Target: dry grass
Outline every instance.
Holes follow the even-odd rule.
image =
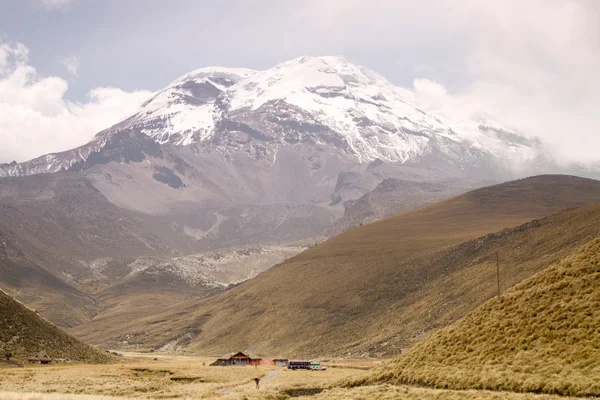
[[[363,384],[387,382],[399,384],[416,384],[444,388],[464,389],[469,388],[584,396],[600,396],[600,239],[596,239],[573,254],[503,294],[501,298],[492,300],[455,324],[434,334],[388,365],[382,366],[376,373],[357,382]]]
[[[24,360],[40,351],[45,351],[51,358],[63,358],[78,361],[100,363],[114,361],[113,357],[108,355],[104,352],[87,345],[64,332],[19,302],[0,290],[0,357],[4,358],[5,352],[12,352],[14,360]]]
[[[352,230],[319,245],[230,290],[209,299],[183,303],[150,318],[120,324],[119,329],[130,334],[131,341],[122,334],[107,338],[100,326],[75,328],[74,332],[87,341],[106,345],[124,340],[147,346],[160,346],[187,333],[193,338],[189,351],[204,354],[223,354],[232,350],[250,348],[254,353],[269,356],[368,356],[383,357],[397,354],[428,332],[450,324],[491,298],[495,292],[495,252],[501,252],[503,286],[510,287],[562,258],[575,248],[597,236],[600,223],[600,206],[567,211],[535,223],[518,226],[532,219],[580,202],[598,200],[598,182],[569,177],[536,177],[480,190]],[[485,236],[509,227],[518,227],[508,231]]]
[[[525,394],[504,392],[478,391],[464,391],[442,390],[410,387],[406,386],[376,385],[347,389],[337,388],[324,391],[317,395],[305,398],[313,400],[566,400],[575,398],[558,396]]]
[[[277,395],[285,390],[294,390],[301,387],[313,387],[324,388],[342,379],[348,379],[367,373],[364,369],[348,368],[331,368],[326,371],[291,371],[283,368],[267,367],[212,367],[208,366],[214,359],[159,356],[159,361],[139,358],[133,361],[127,360],[124,364],[94,365],[41,366],[6,370],[0,375],[0,386],[4,392],[23,393],[41,393],[49,396],[58,394],[97,396],[111,396],[121,398],[145,398],[153,399],[176,398],[208,398],[239,399],[245,396],[252,398],[261,398],[267,395]],[[253,380],[257,377],[262,377],[261,389],[257,392]],[[0,393],[0,398],[7,398]]]
[[[6,392],[0,391],[0,397],[4,400],[119,400],[126,399],[121,397],[89,395],[72,395],[59,393],[59,394],[26,393],[12,392]]]
[[[57,366],[14,369],[0,375],[0,399],[5,400],[91,400],[160,399],[282,400],[292,398],[322,400],[350,399],[363,400],[381,399],[440,400],[559,400],[554,396],[542,396],[526,394],[439,390],[389,385],[380,385],[352,388],[331,387],[341,379],[355,379],[370,372],[356,367],[365,367],[374,364],[367,362],[346,362],[346,367],[331,368],[325,372],[289,371],[281,368],[227,367],[208,367],[209,359],[177,357],[162,358],[157,363],[147,358],[128,361],[123,365]],[[252,378],[263,376],[260,390],[256,390]]]

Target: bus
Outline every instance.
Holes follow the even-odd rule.
[[[288,363],[288,369],[295,370],[300,369],[309,370],[310,365],[310,361],[304,360],[290,360]]]
[[[288,364],[288,369],[295,370],[299,369],[308,370],[313,370],[317,371],[326,370],[326,367],[323,367],[319,362],[304,360],[290,360]]]

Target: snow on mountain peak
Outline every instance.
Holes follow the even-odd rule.
[[[256,71],[242,68],[206,67],[191,72],[182,76],[174,81],[165,89],[159,92],[152,98],[142,105],[140,112],[134,118],[134,125],[141,128],[143,132],[161,143],[171,143],[177,145],[186,145],[206,139],[212,134],[215,124],[215,114],[219,111],[215,106],[215,102],[219,95],[238,82],[256,73]]]
[[[239,68],[205,67],[181,76],[143,105],[142,109],[134,118],[134,125],[159,142],[180,145],[202,142],[213,137],[220,121],[230,115],[271,112],[276,119],[283,103],[300,112],[314,123],[328,127],[333,141],[346,143],[347,152],[361,162],[369,162],[377,158],[392,162],[403,162],[432,151],[432,141],[444,152],[455,143],[466,141],[477,146],[477,138],[488,135],[479,131],[473,121],[465,124],[440,116],[429,115],[415,105],[420,103],[415,92],[396,86],[374,71],[351,63],[341,56],[302,56],[262,71]]]
[[[136,114],[105,132],[111,134],[133,128],[140,131],[161,144],[183,146],[195,143],[216,146],[220,152],[245,152],[253,157],[272,162],[276,159],[279,147],[305,143],[321,146],[334,146],[335,150],[361,163],[367,163],[377,159],[394,163],[402,163],[433,155],[461,163],[461,158],[483,159],[482,152],[510,164],[516,159],[527,163],[538,156],[542,146],[539,141],[528,139],[496,123],[483,122],[477,119],[422,111],[431,109],[416,92],[394,85],[378,73],[351,63],[339,56],[302,56],[262,71],[240,68],[206,67],[190,72],[178,78],[142,105]],[[87,152],[75,159],[53,161],[51,170],[67,167],[76,161],[85,161]],[[101,137],[88,148],[96,150],[104,143]]]
[[[182,84],[189,81],[201,81],[207,79],[216,82],[223,80],[228,80],[233,83],[237,82],[254,74],[259,71],[250,69],[240,68],[218,67],[206,67],[195,70],[184,75],[178,78],[167,86],[168,88]]]
[[[318,96],[319,91],[343,91],[347,86],[372,85],[382,85],[387,83],[385,79],[366,69],[347,62],[343,57],[312,57],[304,56],[277,65],[270,69],[249,77],[233,88],[230,103],[231,109],[250,108],[256,109],[269,100],[280,99],[288,100],[301,107],[306,105],[299,98],[314,90]]]
[[[230,88],[226,92],[230,112],[236,112],[256,110],[273,101],[281,100],[308,113],[318,122],[331,128],[340,138],[348,143],[349,151],[362,162],[368,162],[377,158],[394,162],[404,162],[418,154],[422,154],[428,146],[428,134],[415,135],[414,132],[432,132],[452,137],[450,130],[412,105],[410,92],[395,86],[377,73],[350,63],[341,57],[300,57],[248,77]]]

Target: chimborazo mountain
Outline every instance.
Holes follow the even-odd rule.
[[[184,215],[192,224],[182,229],[185,234],[208,243],[234,245],[251,240],[295,240],[319,233],[342,214],[344,205],[372,190],[386,178],[435,183],[452,180],[454,188],[470,188],[484,181],[501,181],[520,176],[559,171],[585,173],[582,167],[560,168],[554,164],[540,139],[527,137],[481,117],[463,121],[428,113],[419,108],[421,101],[413,92],[394,85],[373,71],[352,64],[340,57],[301,57],[264,71],[216,67],[200,69],[180,77],[143,104],[137,113],[97,135],[91,142],[78,148],[25,162],[0,165],[0,176],[20,177],[62,171],[80,172],[110,202],[121,208],[157,215]],[[276,228],[255,227],[266,217]]]
[[[10,294],[34,307],[58,326],[73,328],[86,323],[127,314],[141,316],[147,311],[210,296],[255,275],[318,242],[350,228],[490,184],[532,174],[556,172],[598,176],[597,171],[577,165],[561,166],[554,161],[541,140],[507,128],[490,118],[477,116],[465,121],[431,113],[416,93],[394,85],[378,74],[338,57],[300,57],[263,71],[216,67],[203,68],[182,76],[149,98],[133,115],[103,131],[81,147],[23,162],[0,163],[0,284]],[[572,203],[557,202],[552,212]],[[591,201],[574,198],[576,206]],[[518,222],[540,216],[537,211]]]

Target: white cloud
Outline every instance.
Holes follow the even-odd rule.
[[[600,3],[593,1],[549,0],[528,0],[516,2],[473,2],[467,12],[473,44],[468,59],[471,82],[460,95],[480,104],[492,111],[499,120],[512,125],[529,134],[541,137],[550,144],[556,155],[565,161],[580,161],[587,162],[600,160],[597,150],[600,146],[598,131],[600,124],[600,82],[597,77],[600,66]]]
[[[13,44],[0,42],[0,74],[3,74],[7,72],[10,66],[17,66],[25,63],[28,59],[29,50],[25,46],[20,43],[15,43]]]
[[[77,0],[40,0],[41,4],[50,8],[57,7],[62,7],[76,1]]]
[[[67,70],[69,74],[74,76],[78,76],[78,74],[80,63],[80,59],[78,56],[72,55],[63,60],[63,64]]]
[[[422,96],[430,98],[444,98],[447,94],[447,89],[441,84],[437,82],[428,79],[422,78],[416,78],[413,83],[414,88],[417,93]]]
[[[53,76],[44,77],[39,75],[33,67],[28,64],[28,49],[21,44],[0,44],[0,144],[0,161],[23,161],[50,152],[55,152],[75,147],[86,143],[99,131],[108,127],[131,114],[152,94],[148,91],[127,92],[116,88],[94,88],[88,94],[88,101],[81,103],[65,99],[69,84],[62,78]]]
[[[415,79],[413,89],[430,102],[431,108],[459,115],[490,115],[503,124],[530,135],[542,137],[556,157],[566,162],[576,161],[591,162],[600,160],[600,111],[600,78],[600,2],[593,0],[514,0],[492,1],[468,0],[433,0],[429,2],[414,2],[390,0],[328,0],[306,0],[293,12],[285,12],[307,25],[306,29],[287,30],[286,43],[293,48],[305,49],[308,43],[318,43],[323,48],[344,49],[355,54],[379,54],[379,63],[404,59],[406,52],[412,55],[425,54],[434,63],[430,66],[419,64],[419,71],[413,69],[418,77],[436,77],[435,67],[460,68],[460,73],[438,74],[447,77],[460,76],[461,82]],[[278,23],[283,27],[294,23],[281,14]],[[377,48],[386,53],[387,60],[382,60]],[[448,94],[445,87],[452,87]]]

